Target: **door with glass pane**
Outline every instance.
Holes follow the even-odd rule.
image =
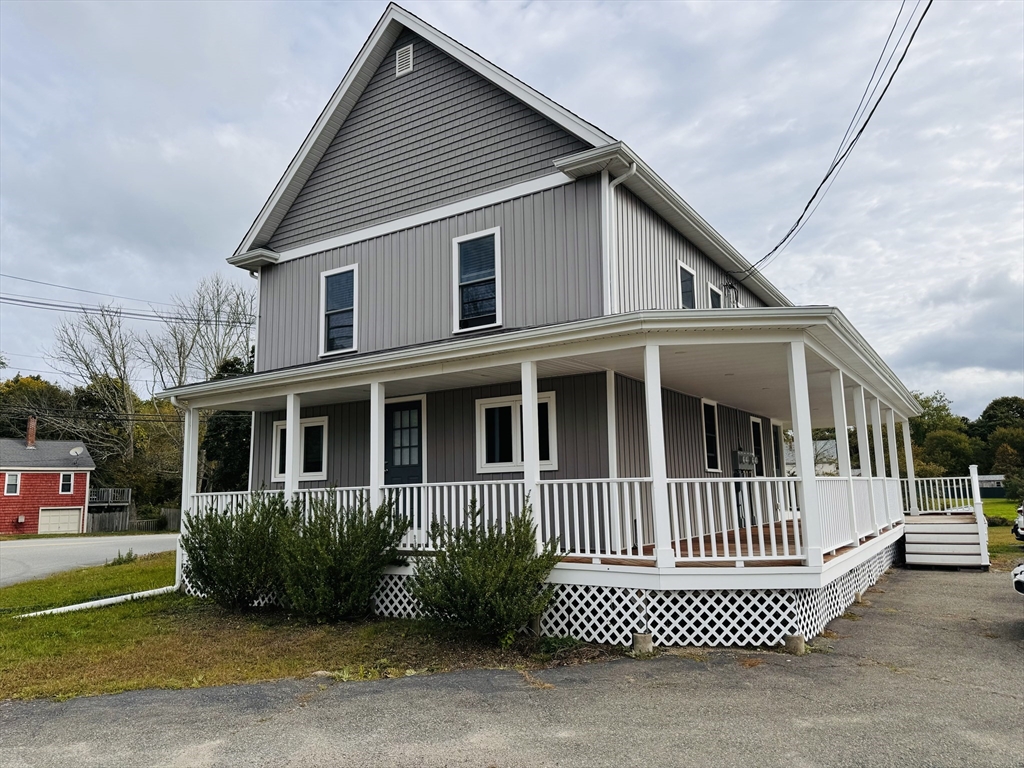
[[[423,482],[422,462],[423,458],[421,400],[413,401],[385,404],[385,482],[389,485],[414,484]]]

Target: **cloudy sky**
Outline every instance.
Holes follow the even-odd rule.
[[[0,2],[0,265],[2,273],[153,301],[188,293],[200,276],[220,272],[236,280],[249,279],[225,264],[385,7],[383,2],[353,3],[134,3],[14,2]],[[911,388],[946,391],[958,412],[974,418],[992,397],[1024,393],[1024,10],[1022,2],[935,2],[886,99],[819,210],[766,274],[796,303],[838,305]],[[630,3],[405,3],[408,9],[629,145],[752,261],[764,254],[790,226],[833,157],[891,25],[900,3]],[[58,313],[5,306],[0,307],[0,346],[14,373],[44,371]],[[3,292],[90,303],[103,299],[0,277]]]

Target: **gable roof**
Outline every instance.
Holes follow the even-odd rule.
[[[37,440],[33,449],[28,448],[24,439],[0,438],[0,469],[44,469],[86,471],[95,469],[95,464],[82,441]],[[77,457],[70,454],[71,450],[81,447],[82,451]]]
[[[372,77],[402,31],[408,29],[519,100],[565,130],[593,147],[600,147],[616,141],[612,137],[493,64],[404,9],[391,2],[382,16],[338,87],[235,252],[234,258],[266,245],[316,167]]]

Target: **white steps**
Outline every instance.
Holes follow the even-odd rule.
[[[906,560],[908,565],[966,566],[982,567],[988,565],[987,553],[982,551],[983,539],[976,520],[973,514],[958,514],[954,515],[932,514],[905,517]]]

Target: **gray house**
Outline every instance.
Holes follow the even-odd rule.
[[[396,5],[387,9],[229,262],[260,281],[256,373],[167,391],[186,408],[185,506],[227,508],[246,494],[196,494],[197,409],[252,411],[251,492],[281,491],[298,498],[331,497],[344,504],[392,499],[412,523],[406,545],[424,545],[431,524],[463,522],[471,499],[496,523],[529,500],[542,538],[556,541],[564,559],[552,574],[558,597],[541,624],[547,633],[622,643],[633,631],[652,630],[658,643],[778,643],[787,632],[817,633],[890,565],[906,512],[916,508],[913,481],[901,488],[896,463],[898,422],[909,458],[907,418],[920,412],[910,392],[836,307],[796,307],[625,144],[575,115]],[[862,477],[853,478],[845,440],[839,445],[839,477],[815,478],[812,427],[847,427],[848,419],[860,432]],[[417,611],[403,584],[409,569],[393,569],[378,591],[378,611],[401,616]],[[796,477],[785,477],[781,430],[794,430]]]

